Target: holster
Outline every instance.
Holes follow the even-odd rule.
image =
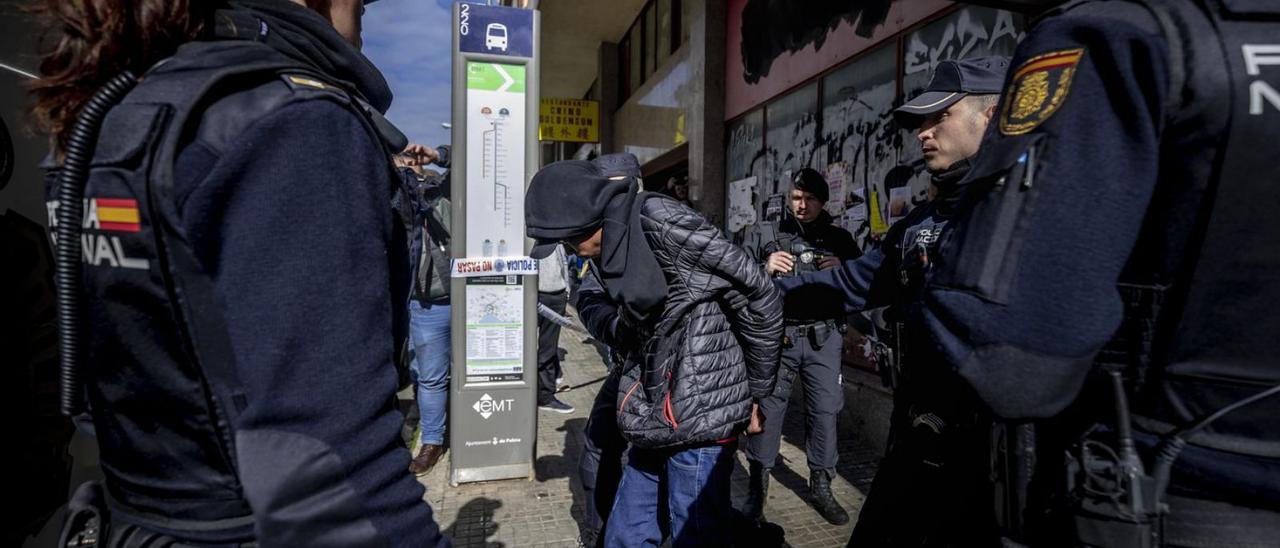
[[[109,535],[110,515],[106,504],[102,483],[97,481],[81,483],[67,504],[67,514],[59,540],[58,547],[90,547],[105,546]]]

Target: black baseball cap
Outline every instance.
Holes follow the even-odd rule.
[[[1009,66],[1010,58],[1003,56],[987,56],[966,59],[942,61],[935,70],[931,80],[924,91],[893,111],[898,124],[908,128],[918,127],[924,116],[946,109],[964,97],[971,94],[997,94],[1002,91],[1005,74]]]
[[[563,241],[590,234],[602,225],[606,209],[614,197],[629,190],[632,178],[611,179],[605,176],[596,164],[585,161],[569,160],[549,164],[538,171],[533,177],[526,192],[525,202],[526,236],[536,241],[530,252],[531,258],[540,259],[550,255]]]

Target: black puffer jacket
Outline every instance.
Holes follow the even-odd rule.
[[[682,338],[671,342],[671,375],[650,405],[655,405],[661,421],[646,421],[651,428],[639,431],[627,426],[647,423],[636,414],[649,412],[648,406],[635,405],[649,387],[624,378],[619,399],[619,423],[629,440],[641,447],[663,447],[713,442],[737,435],[749,420],[752,401],[762,399],[770,393],[776,378],[782,331],[780,295],[761,268],[745,251],[729,242],[714,225],[690,207],[666,196],[649,196],[641,204],[641,227],[667,281],[667,295],[663,315],[651,326],[624,327],[604,291],[583,291],[579,301],[579,313],[593,334],[627,356],[633,379],[644,379],[637,369],[645,364],[660,364],[664,356],[651,356],[660,345],[654,330],[665,321],[687,312],[680,329],[668,336]]]

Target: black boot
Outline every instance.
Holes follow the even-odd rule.
[[[818,470],[811,472],[810,483],[810,496],[815,507],[823,518],[833,525],[844,525],[848,523],[849,517],[847,513],[836,501],[831,491],[830,484],[831,471]]]
[[[742,509],[742,513],[748,520],[757,521],[763,519],[763,511],[767,494],[769,479],[770,468],[763,467],[761,463],[749,460],[749,490],[746,502]]]

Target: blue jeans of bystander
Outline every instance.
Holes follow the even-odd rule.
[[[416,386],[416,396],[420,414],[420,440],[422,444],[443,445],[447,413],[447,403],[450,375],[450,306],[446,304],[431,304],[424,307],[416,300],[410,300],[411,340],[414,349],[413,370]]]

